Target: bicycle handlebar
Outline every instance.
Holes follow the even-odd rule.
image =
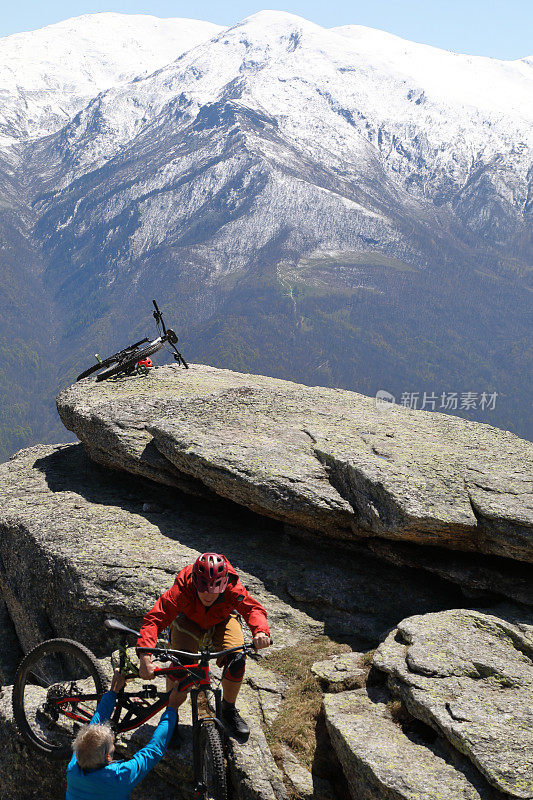
[[[136,647],[137,653],[143,653],[148,652],[160,660],[172,660],[164,657],[168,655],[192,658],[197,660],[201,658],[209,660],[217,659],[227,654],[241,650],[247,654],[252,654],[258,652],[252,643],[245,643],[241,645],[216,652],[210,652],[206,650],[194,653],[185,651],[162,648]]]

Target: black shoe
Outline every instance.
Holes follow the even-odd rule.
[[[228,736],[235,739],[240,743],[244,743],[248,740],[250,733],[249,727],[239,713],[234,705],[226,704],[224,702],[222,710],[222,720]]]

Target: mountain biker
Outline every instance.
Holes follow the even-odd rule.
[[[258,650],[270,645],[270,635],[265,608],[250,595],[226,557],[216,553],[204,553],[179,572],[172,587],[162,595],[144,618],[136,647],[155,647],[158,634],[170,624],[170,643],[173,649],[196,652],[200,646],[212,645],[215,651],[242,645],[244,641],[238,614],[243,617],[252,633],[254,646]],[[245,741],[249,734],[249,727],[237,711],[235,704],[244,677],[245,657],[241,651],[219,659],[217,663],[224,668],[222,683],[223,696],[222,715],[228,734],[238,740]],[[140,653],[140,678],[150,679],[155,675],[150,653]],[[183,676],[178,682],[178,706],[185,701],[191,682],[184,669]]]
[[[178,694],[175,690],[171,693],[168,706],[163,713],[150,741],[129,760],[114,761],[114,735],[107,722],[111,716],[119,693],[126,681],[118,670],[114,673],[110,690],[103,695],[89,724],[83,727],[77,735],[73,743],[74,752],[67,769],[67,785],[66,800],[128,800],[133,789],[163,757],[175,727],[177,719]]]

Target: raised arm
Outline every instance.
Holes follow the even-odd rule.
[[[148,773],[163,757],[173,733],[177,718],[175,708],[169,707],[162,714],[160,721],[149,742],[130,759],[121,763],[117,770],[120,782],[131,788],[137,786]]]
[[[89,725],[100,724],[109,720],[114,709],[118,693],[125,686],[125,679],[119,670],[115,670],[112,680],[110,690],[103,695],[97,706],[95,713],[90,721]]]
[[[118,692],[122,689],[125,684],[125,679],[118,670],[115,670],[112,681],[110,690],[103,695],[98,704],[95,712],[88,725],[102,724],[110,719],[116,703]],[[76,762],[76,756],[74,752],[69,764],[70,769]]]

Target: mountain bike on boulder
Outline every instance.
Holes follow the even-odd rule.
[[[152,340],[147,337],[102,360],[96,353],[97,364],[93,365],[81,373],[75,380],[79,381],[97,372],[96,381],[101,381],[121,374],[130,375],[136,372],[145,374],[153,365],[149,357],[168,345],[175,361],[188,369],[189,365],[175,346],[178,341],[178,337],[172,328],[166,328],[162,315],[155,300],[153,300],[154,309],[153,314],[158,330],[159,336]]]

